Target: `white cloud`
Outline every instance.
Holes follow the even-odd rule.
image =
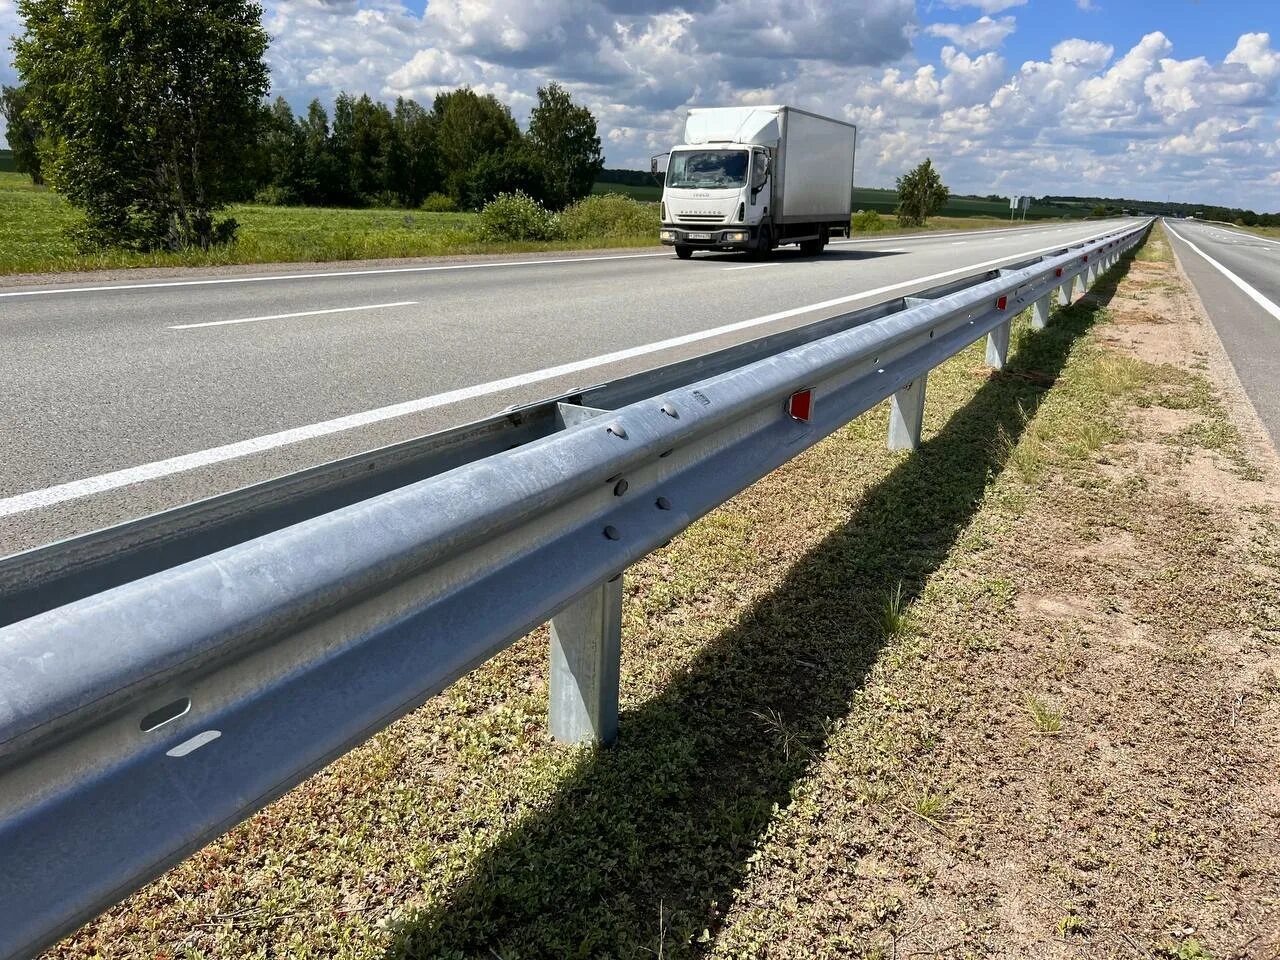
[[[1268,81],[1280,78],[1280,54],[1270,49],[1270,34],[1264,33],[1250,33],[1242,35],[1233,49],[1225,58],[1225,63],[1243,65],[1254,75]]]
[[[1016,18],[1012,16],[1001,17],[997,20],[986,15],[969,24],[936,23],[928,25],[925,29],[925,34],[949,40],[957,46],[965,50],[974,51],[998,48],[1016,29]]]
[[[988,15],[1008,9],[1025,5],[1028,0],[942,0],[944,6],[954,9],[969,7],[978,9],[984,14]]]

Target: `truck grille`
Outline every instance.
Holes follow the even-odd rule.
[[[705,224],[718,224],[724,222],[724,215],[716,213],[699,213],[677,212],[677,219],[682,222]]]

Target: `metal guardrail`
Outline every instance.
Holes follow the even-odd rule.
[[[27,956],[120,899],[541,624],[552,621],[550,724],[558,739],[608,741],[616,731],[622,571],[747,486],[889,396],[892,400],[890,447],[912,450],[919,441],[928,371],[985,335],[989,365],[1004,366],[1012,317],[1030,305],[1037,328],[1049,322],[1051,300],[1066,303],[1145,236],[1149,220],[1055,255],[828,320],[404,445],[345,461],[3,561],[8,604],[27,615],[0,630],[0,958]]]

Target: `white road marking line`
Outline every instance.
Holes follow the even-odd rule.
[[[59,484],[0,499],[0,516],[7,516],[215,464],[288,445],[600,367],[811,312],[858,301],[992,267],[1016,257],[1020,259],[1060,249],[1063,244],[1055,244],[885,286],[655,342],[366,411],[121,470]],[[1106,230],[1078,242],[1087,242],[1112,231]]]
[[[206,285],[234,284],[393,274],[420,273],[460,270],[530,266],[661,258],[673,258],[673,253],[659,252],[589,257],[573,257],[546,259],[434,265],[415,267],[384,268],[240,277],[206,278],[187,280],[124,284],[106,284],[93,286],[30,290],[0,291],[0,298],[30,297],[121,290],[159,289]],[[837,240],[831,243],[867,243],[891,241],[922,241],[943,239],[947,234],[940,232],[932,234],[847,239]],[[1060,229],[1070,229],[1072,225],[1055,225],[1047,228],[1004,228],[948,234],[952,236],[994,235],[1033,230],[1037,233],[1050,233]]]
[[[412,305],[416,305],[419,301],[400,301],[396,302],[307,311],[273,315],[186,324],[168,326],[172,330],[180,330],[249,323],[264,321],[361,311]]]
[[[962,241],[955,241],[951,244],[953,245],[963,245],[967,243],[969,241],[960,240]]]
[[[1189,240],[1174,231],[1169,231],[1215,268],[1264,310],[1276,319],[1280,321],[1280,306],[1278,306],[1233,272],[1206,253]]]
[[[781,265],[781,261],[769,262],[727,267],[723,268],[726,271],[753,269],[763,267],[771,267]]]
[[[259,276],[214,278],[130,284],[114,284],[82,287],[0,292],[0,298],[80,293],[228,284],[393,274],[437,272],[442,271],[526,266],[667,257],[673,259],[673,254],[665,252],[607,256],[436,265],[414,267],[384,268]]]
[[[1224,238],[1229,239],[1233,242],[1250,241],[1255,240],[1280,246],[1280,241],[1256,234],[1250,233],[1232,232],[1219,229],[1215,238],[1220,240]]]

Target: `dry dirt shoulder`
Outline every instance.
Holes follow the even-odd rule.
[[[1280,955],[1280,646],[1279,472],[1273,450],[1240,439],[1259,436],[1246,403],[1223,401],[1232,379],[1215,336],[1157,234],[1108,302],[1105,315],[1063,376],[1069,395],[1049,398],[1012,457],[1037,476],[1029,488],[1026,468],[1006,471],[964,539],[969,544],[935,575],[911,612],[901,665],[888,665],[839,730],[754,863],[718,952],[769,956],[1272,957]],[[1067,442],[1085,426],[1065,399],[1092,376],[1122,431],[1090,455],[1042,465],[1025,444]]]

